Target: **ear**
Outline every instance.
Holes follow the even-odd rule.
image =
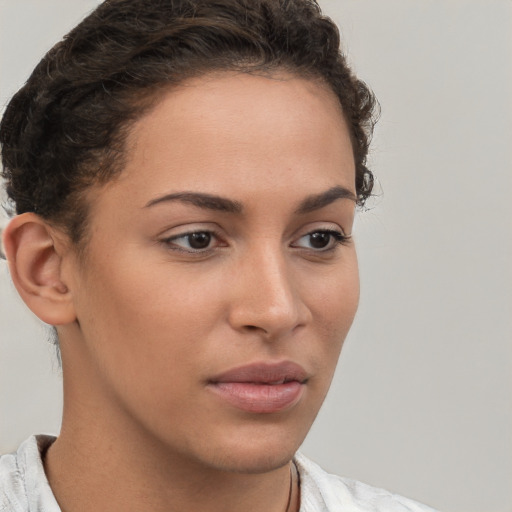
[[[56,326],[74,322],[76,318],[71,293],[66,284],[61,279],[62,258],[65,252],[63,242],[57,237],[56,230],[40,217],[33,213],[24,213],[12,219],[5,229],[3,236],[4,247],[12,279],[21,297],[34,314],[44,322]]]

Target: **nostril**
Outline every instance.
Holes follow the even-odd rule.
[[[300,296],[295,292],[293,285],[283,271],[274,271],[270,274],[271,269],[267,271],[269,277],[264,279],[258,275],[259,285],[255,286],[253,282],[242,281],[244,289],[236,289],[232,300],[229,304],[228,315],[228,322],[234,329],[249,335],[261,335],[270,340],[279,338],[285,333],[293,332],[294,328],[306,321],[305,308]]]
[[[252,325],[246,325],[245,328],[250,331],[261,330],[262,328]]]

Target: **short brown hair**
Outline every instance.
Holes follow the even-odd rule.
[[[12,99],[5,112],[0,127],[3,175],[7,182],[7,192],[16,213],[34,212],[64,228],[76,245],[83,240],[88,210],[81,193],[92,184],[107,182],[122,170],[125,139],[128,129],[148,108],[160,89],[215,70],[234,70],[244,72],[268,72],[283,69],[299,76],[321,80],[329,86],[338,97],[351,134],[356,169],[355,184],[359,204],[363,204],[372,191],[373,176],[365,164],[376,112],[376,100],[366,85],[354,76],[340,50],[340,37],[336,25],[323,15],[315,0],[108,0],[103,3],[49,51],[35,69],[27,82]]]

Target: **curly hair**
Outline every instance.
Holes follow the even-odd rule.
[[[0,139],[3,169],[7,192],[16,213],[33,212],[64,228],[74,243],[79,245],[86,229],[87,207],[83,193],[90,185],[108,182],[123,170],[124,143],[130,127],[159,98],[161,90],[212,71],[232,70],[249,73],[285,70],[301,77],[321,80],[333,90],[339,100],[350,131],[356,168],[355,185],[359,204],[363,205],[373,189],[373,175],[365,164],[374,123],[377,103],[369,88],[354,76],[340,50],[340,36],[336,25],[322,13],[315,0],[106,0],[49,51],[37,66],[28,80],[8,104],[0,126]]]

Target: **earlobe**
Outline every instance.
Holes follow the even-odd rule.
[[[73,322],[76,318],[70,290],[61,277],[62,261],[62,253],[57,246],[57,241],[54,230],[40,217],[33,213],[24,213],[11,220],[3,233],[5,251],[12,279],[21,297],[34,314],[46,323],[53,325],[63,325]]]

